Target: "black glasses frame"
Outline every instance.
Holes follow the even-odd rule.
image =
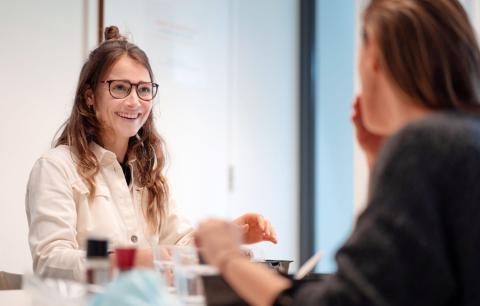
[[[135,90],[137,94],[138,98],[144,101],[152,101],[155,97],[158,91],[159,84],[152,82],[144,82],[132,83],[128,80],[107,80],[105,81],[100,81],[100,83],[104,83],[108,84],[109,94],[110,92],[111,97],[115,98],[116,99],[123,99],[129,96],[131,92],[133,86],[135,86]],[[118,81],[127,83],[130,85],[126,94],[124,97],[118,97],[114,96],[111,90],[111,85],[113,82],[117,82]],[[138,91],[138,86],[144,84],[151,84],[152,86],[152,98],[150,99],[143,99],[140,95]]]

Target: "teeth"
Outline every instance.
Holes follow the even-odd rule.
[[[124,118],[130,119],[134,119],[138,118],[139,114],[140,113],[129,113],[117,112],[117,115]]]

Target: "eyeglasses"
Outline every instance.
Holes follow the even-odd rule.
[[[131,92],[133,86],[135,86],[136,92],[138,97],[142,100],[147,101],[151,101],[156,96],[159,85],[155,83],[151,82],[141,82],[134,84],[127,80],[107,80],[105,81],[100,81],[100,83],[107,83],[109,87],[109,92],[112,97],[116,99],[122,99],[127,97]]]

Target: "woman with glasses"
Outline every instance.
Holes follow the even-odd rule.
[[[324,305],[427,305],[480,305],[480,54],[475,34],[461,5],[457,0],[371,0],[363,15],[363,36],[359,57],[359,72],[362,88],[361,96],[355,101],[353,119],[357,132],[357,138],[367,153],[369,162],[373,166],[367,207],[357,221],[352,234],[336,255],[337,271],[322,281],[307,283],[292,282],[246,260],[239,252],[237,230],[222,220],[211,220],[200,225],[196,239],[207,262],[217,266],[231,286],[251,305],[299,305],[303,306]]]
[[[158,88],[148,58],[143,51],[120,35],[117,28],[113,26],[106,29],[104,42],[90,54],[81,71],[71,115],[64,125],[53,149],[44,154],[35,164],[31,172],[26,195],[26,208],[29,227],[29,243],[32,254],[34,271],[42,276],[68,278],[79,280],[84,280],[86,239],[90,237],[103,237],[109,240],[111,250],[117,246],[137,246],[140,260],[152,264],[151,244],[193,244],[192,228],[186,220],[176,212],[174,204],[170,199],[167,180],[163,173],[165,165],[165,153],[164,144],[154,125],[152,107]],[[266,240],[276,243],[276,235],[268,220],[257,214],[246,214],[233,221],[243,228],[246,244]]]

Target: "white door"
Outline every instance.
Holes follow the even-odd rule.
[[[105,14],[105,25],[115,24],[124,32],[132,32],[131,40],[145,50],[151,60],[160,88],[156,110],[157,126],[166,140],[169,148],[171,167],[168,172],[175,198],[187,216],[195,222],[210,216],[236,217],[246,212],[258,212],[270,219],[277,229],[280,243],[276,246],[264,242],[254,247],[258,257],[297,259],[297,208],[298,204],[297,141],[297,1],[291,0],[201,0],[146,0],[133,2],[125,0],[106,1]]]
[[[159,87],[159,91],[154,109],[157,127],[167,143],[169,164],[167,175],[170,181],[172,193],[179,207],[192,220],[197,221],[209,216],[227,216],[228,187],[227,136],[228,138],[227,113],[229,100],[227,95],[228,73],[228,2],[221,0],[196,1],[190,0],[146,0],[133,2],[126,0],[106,1],[105,12],[105,25],[117,25],[122,33],[131,33],[129,39],[145,51],[150,59]]]

